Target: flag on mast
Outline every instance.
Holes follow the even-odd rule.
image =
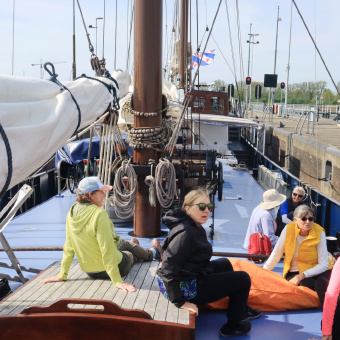
[[[200,59],[202,59],[201,66],[206,66],[212,63],[213,63],[215,55],[215,50],[209,50],[202,54],[203,53],[200,53],[194,52],[192,56],[191,69],[193,70],[197,68],[200,62]]]

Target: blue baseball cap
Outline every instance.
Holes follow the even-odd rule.
[[[108,185],[104,185],[104,184],[98,177],[94,176],[89,176],[91,177],[86,177],[79,182],[77,194],[82,194],[92,192],[98,190],[104,191],[108,191],[112,190],[113,187]]]

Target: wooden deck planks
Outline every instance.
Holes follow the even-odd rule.
[[[136,285],[136,293],[127,293],[114,287],[110,280],[91,279],[81,270],[77,261],[74,261],[69,272],[69,277],[67,281],[47,284],[41,284],[40,281],[44,278],[58,274],[60,270],[60,262],[56,262],[13,293],[5,300],[0,303],[0,315],[14,315],[18,314],[27,307],[35,305],[46,306],[64,298],[73,298],[107,300],[114,302],[123,308],[145,310],[154,320],[171,322],[185,325],[189,325],[190,321],[190,313],[185,310],[179,309],[169,302],[159,291],[156,272],[160,263],[156,261],[136,263],[124,280]],[[102,305],[77,305],[68,306],[70,307],[83,308],[92,308],[102,309]]]

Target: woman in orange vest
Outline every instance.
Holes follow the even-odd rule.
[[[271,255],[263,267],[268,270],[272,270],[285,253],[283,275],[287,280],[294,284],[307,287],[317,292],[322,307],[324,298],[331,272],[329,263],[325,231],[322,227],[314,222],[314,210],[306,205],[299,205],[294,212],[294,221],[286,225],[281,234]]]

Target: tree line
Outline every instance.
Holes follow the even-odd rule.
[[[327,88],[327,81],[319,81],[313,82],[309,82],[294,83],[288,85],[288,97],[287,104],[315,104],[318,97],[318,104],[331,105],[340,105],[340,97],[337,92]],[[264,83],[253,81],[251,85],[251,102],[259,102],[268,103],[269,88],[264,88]],[[228,84],[224,81],[219,79],[213,82],[210,86],[204,86],[200,89],[209,89],[217,91],[223,90],[227,91]],[[234,88],[234,96],[239,97],[243,100],[245,100],[245,95],[246,87],[245,83],[239,82]],[[285,97],[286,89],[281,90],[279,82],[275,94],[275,103],[281,103],[281,93],[282,95],[282,102],[285,103]],[[255,89],[256,85],[261,85],[261,99],[255,99]],[[340,82],[338,82],[337,86],[340,91]],[[202,82],[201,85],[207,85],[206,83]],[[239,91],[239,95],[237,92],[237,87]]]

